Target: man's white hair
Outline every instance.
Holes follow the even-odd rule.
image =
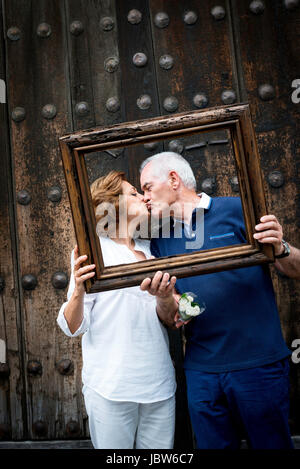
[[[173,152],[169,151],[165,151],[151,156],[144,160],[140,167],[140,174],[148,163],[152,163],[151,167],[152,173],[155,176],[161,181],[167,180],[170,171],[176,171],[182,182],[186,188],[192,190],[196,190],[196,182],[194,174],[190,165],[180,154]]]

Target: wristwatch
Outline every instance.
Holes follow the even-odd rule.
[[[290,248],[288,244],[285,240],[282,239],[282,243],[284,247],[284,249],[283,253],[279,255],[275,255],[276,260],[277,259],[282,258],[289,256],[290,252]]]

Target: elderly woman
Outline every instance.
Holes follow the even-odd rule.
[[[176,386],[174,368],[170,357],[167,332],[157,315],[156,308],[160,300],[137,287],[133,287],[91,294],[85,294],[84,281],[95,275],[95,265],[81,266],[88,256],[78,254],[78,249],[76,245],[71,255],[71,277],[67,296],[68,300],[62,306],[58,315],[57,322],[66,335],[73,337],[83,334],[82,339],[83,366],[82,373],[84,401],[89,419],[89,428],[93,446],[98,449],[154,449],[173,448],[175,411],[175,394]],[[126,179],[123,172],[112,171],[106,176],[98,179],[91,185],[91,193],[96,215],[97,227],[102,226],[99,237],[105,266],[136,262],[151,258],[149,242],[139,239],[134,239],[134,233],[143,219],[149,215],[142,196]],[[169,278],[164,276],[161,288],[161,296],[172,304],[175,277]],[[115,211],[116,230],[111,229],[104,217],[105,210],[101,210],[101,204],[106,207],[111,203]],[[126,208],[127,223],[120,227],[120,195],[123,204]]]

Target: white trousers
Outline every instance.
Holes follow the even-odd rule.
[[[146,404],[131,402],[124,402],[112,401],[104,398],[90,388],[84,387],[83,393],[87,412],[89,420],[89,427],[92,443],[95,449],[172,449],[174,441],[175,421],[175,396],[162,401]]]

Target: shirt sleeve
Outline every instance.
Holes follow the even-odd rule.
[[[85,332],[89,329],[90,323],[90,314],[93,308],[96,298],[96,294],[84,294],[84,304],[83,319],[80,325],[76,331],[72,334],[69,328],[68,324],[64,315],[64,311],[73,293],[75,286],[75,282],[73,273],[74,263],[74,249],[71,254],[71,273],[69,285],[67,295],[67,300],[61,307],[59,311],[57,319],[57,323],[62,330],[67,336],[71,337],[75,337]]]

